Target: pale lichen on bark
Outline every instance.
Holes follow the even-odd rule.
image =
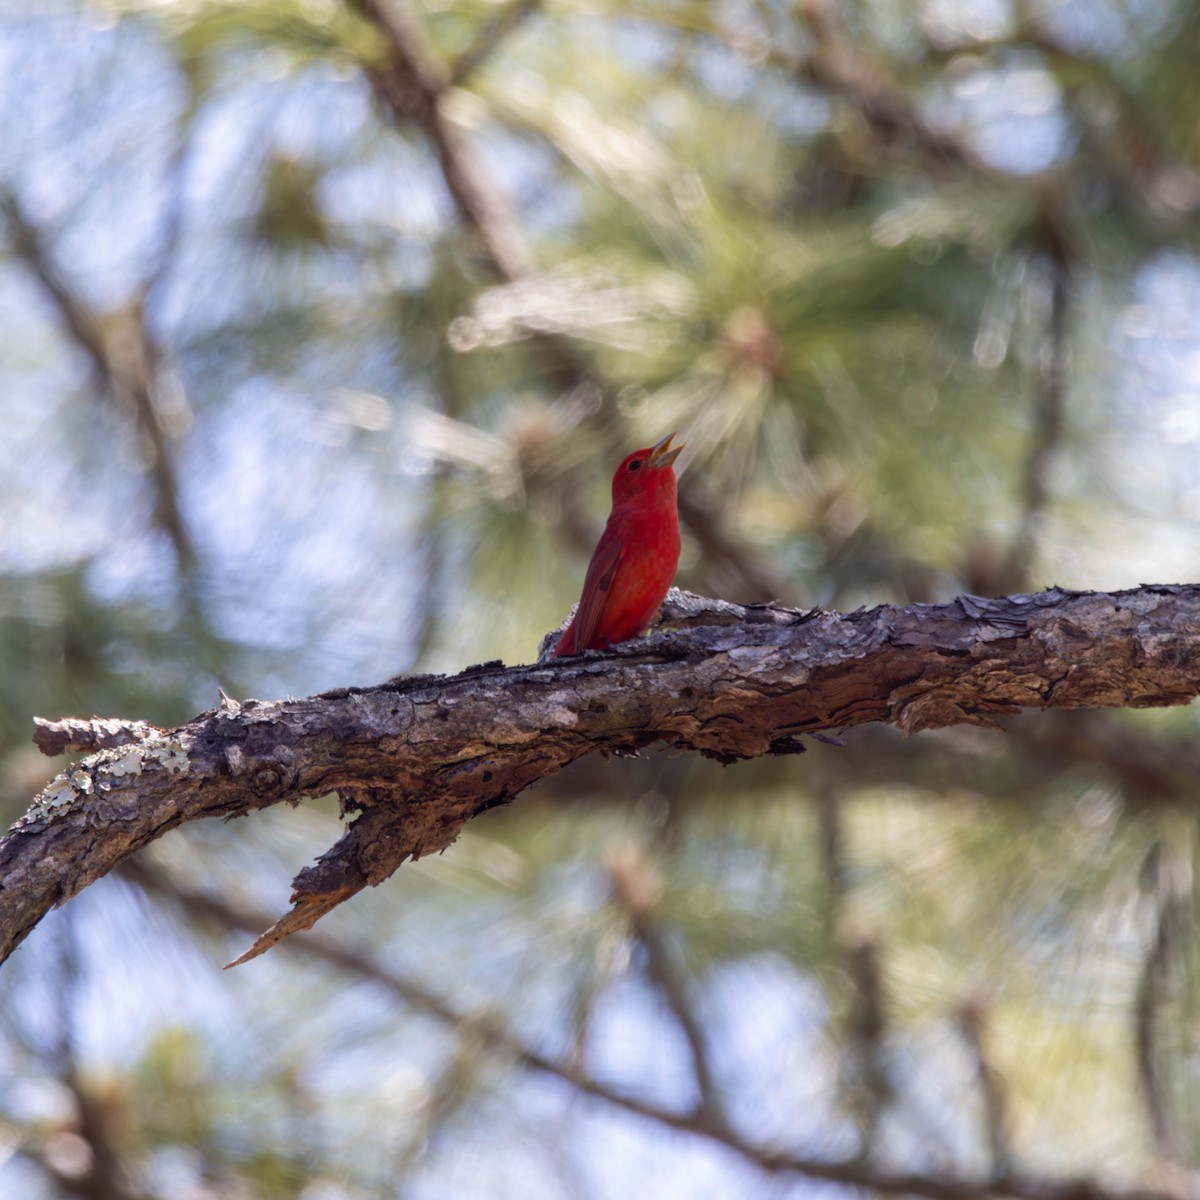
[[[188,768],[188,751],[182,741],[165,736],[149,736],[141,744],[101,750],[60,773],[37,794],[28,810],[12,827],[13,832],[35,832],[75,811],[83,811],[98,819],[108,819],[121,808],[119,797],[123,791],[135,791],[135,782],[146,770],[161,769],[172,775],[183,774]]]

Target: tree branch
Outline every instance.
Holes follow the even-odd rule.
[[[703,1026],[694,1008],[685,977],[678,967],[657,912],[662,889],[654,863],[635,846],[629,845],[610,857],[609,872],[614,897],[627,916],[632,934],[645,953],[647,975],[659,990],[688,1047],[698,1098],[695,1111],[715,1124],[729,1124],[716,1082]]]
[[[999,173],[992,170],[965,140],[931,125],[905,90],[891,79],[882,64],[863,51],[843,25],[838,6],[826,0],[801,0],[795,8],[815,46],[809,56],[791,61],[791,69],[801,78],[847,100],[861,116],[874,137],[885,146],[903,143],[919,151],[931,167],[957,164],[984,178],[999,179]]]
[[[389,50],[384,60],[367,67],[367,75],[376,94],[399,121],[415,121],[436,151],[445,183],[463,224],[477,235],[483,263],[499,281],[509,282],[526,277],[531,268],[531,256],[515,211],[505,193],[488,179],[460,129],[447,118],[441,102],[451,83],[451,74],[432,49],[420,21],[404,3],[381,0],[347,0],[348,7],[367,20],[382,37]]]
[[[1009,1144],[1007,1098],[1001,1074],[996,1069],[988,1052],[987,1022],[988,1016],[987,1004],[982,998],[972,997],[964,1001],[957,1014],[960,1029],[973,1058],[983,1108],[984,1128],[990,1153],[992,1172],[997,1177],[1004,1177],[1013,1172],[1013,1158]]]
[[[1047,521],[1047,512],[1052,496],[1051,475],[1065,433],[1069,354],[1069,315],[1073,266],[1073,255],[1063,231],[1065,224],[1047,210],[1043,237],[1045,265],[1048,276],[1048,321],[1037,354],[1033,428],[1023,487],[1023,513],[1009,556],[1005,578],[1015,587],[1027,586],[1040,535]]]
[[[857,1159],[823,1159],[794,1154],[758,1144],[726,1122],[713,1122],[703,1110],[684,1113],[638,1098],[587,1075],[567,1061],[542,1052],[519,1035],[500,1013],[478,1008],[468,1009],[430,989],[423,981],[401,973],[346,944],[344,940],[312,933],[287,943],[292,952],[320,961],[342,972],[384,987],[400,1000],[457,1028],[470,1030],[487,1052],[508,1060],[521,1069],[553,1078],[583,1095],[627,1114],[711,1141],[765,1171],[828,1181],[883,1195],[922,1196],[935,1200],[973,1200],[992,1195],[1013,1197],[1017,1200],[1177,1200],[1173,1192],[1151,1189],[1115,1190],[1094,1179],[1056,1179],[1013,1173],[977,1180],[953,1175],[891,1171]],[[264,916],[251,908],[183,884],[159,869],[138,863],[125,866],[122,873],[143,887],[207,917],[225,929],[255,929],[264,924]]]
[[[160,402],[163,388],[159,373],[163,352],[154,344],[145,325],[142,295],[126,308],[102,313],[96,311],[70,286],[55,263],[46,238],[12,192],[0,193],[0,214],[5,218],[14,252],[25,261],[57,309],[67,331],[80,348],[86,352],[97,375],[128,416],[131,424],[145,443],[156,501],[155,518],[171,542],[181,574],[188,580],[195,573],[197,552],[181,510],[172,434]]]
[[[153,737],[166,737],[166,731],[145,721],[93,717],[89,719],[69,718],[53,721],[34,716],[34,731],[32,739],[42,754],[53,757],[71,750],[80,751],[95,751],[138,742]]]
[[[1192,892],[1190,859],[1177,847],[1160,840],[1153,848],[1142,873],[1153,893],[1155,928],[1142,964],[1133,1017],[1138,1079],[1157,1153],[1162,1161],[1187,1169],[1187,1136],[1172,1101],[1169,1069],[1161,1054],[1156,1037],[1162,1009],[1177,989],[1182,972],[1181,947],[1189,939]]]
[[[802,750],[801,735],[878,721],[894,724],[907,733],[966,722],[999,729],[995,717],[1025,708],[1148,707],[1189,703],[1200,691],[1200,585],[1162,585],[1114,593],[1047,592],[990,600],[967,596],[943,605],[885,606],[846,615],[714,602],[673,589],[662,614],[671,628],[607,652],[522,667],[487,663],[451,676],[418,676],[296,700],[228,702],[178,728],[100,751],[63,771],[0,843],[0,958],[6,957],[44,915],[164,832],[192,819],[236,816],[274,804],[335,792],[354,819],[339,842],[294,880],[293,908],[238,961],[255,956],[364,888],[384,881],[402,862],[447,848],[467,821],[587,754],[637,750],[661,742],[727,762]]]
[[[49,239],[12,192],[0,191],[0,212],[15,254],[22,258],[58,311],[65,331],[89,359],[96,380],[136,439],[146,460],[145,470],[154,495],[153,522],[169,541],[177,564],[183,611],[208,644],[215,676],[229,687],[227,644],[213,629],[204,600],[201,559],[185,511],[177,464],[179,443],[192,418],[186,393],[166,351],[152,335],[145,305],[169,268],[178,236],[179,215],[168,215],[161,260],[141,288],[125,306],[98,311],[75,289],[56,263]],[[172,171],[180,180],[187,154],[186,141],[177,152]]]
[[[449,72],[449,84],[457,86],[482,66],[504,40],[541,7],[541,0],[513,0],[486,25],[468,48],[453,64]]]

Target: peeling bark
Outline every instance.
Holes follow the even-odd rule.
[[[465,822],[587,754],[635,751],[660,742],[727,762],[803,750],[802,736],[876,721],[894,724],[907,733],[964,722],[999,728],[997,717],[1027,708],[1144,707],[1188,704],[1200,690],[1200,585],[1173,585],[1109,593],[1047,592],[991,600],[965,596],[947,604],[883,607],[847,614],[728,604],[672,590],[655,633],[610,652],[524,666],[487,663],[451,676],[418,676],[296,700],[223,704],[170,731],[131,721],[39,721],[35,740],[46,750],[104,747],[59,774],[0,844],[0,956],[6,957],[43,916],[162,833],[191,819],[239,815],[277,803],[336,791],[351,822],[340,841],[294,879],[293,906],[239,961],[256,956],[366,887],[382,882],[403,862],[450,846]]]

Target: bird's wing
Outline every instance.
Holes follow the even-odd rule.
[[[597,632],[622,555],[622,541],[617,523],[610,520],[596,547],[585,578],[580,601],[574,620],[576,653],[587,647]]]

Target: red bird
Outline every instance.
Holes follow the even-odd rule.
[[[554,656],[578,654],[585,650],[604,649],[643,634],[661,605],[674,578],[680,550],[674,463],[684,444],[671,448],[673,433],[655,445],[629,454],[619,465],[612,482],[612,511],[591,559],[576,614],[554,648]]]

